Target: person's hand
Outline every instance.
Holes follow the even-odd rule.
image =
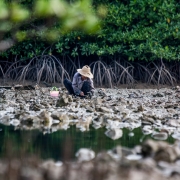
[[[84,96],[84,92],[81,91],[80,94],[82,96]]]

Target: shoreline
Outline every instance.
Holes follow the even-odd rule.
[[[105,85],[101,87],[99,86],[94,85],[96,90],[97,87],[97,89],[101,88],[108,89],[157,89],[168,88],[172,88],[178,86],[180,86],[180,83],[177,83],[172,86],[173,85],[163,84],[157,85],[145,83],[139,82],[132,84],[122,84],[118,86],[108,87]],[[25,86],[29,85],[34,86],[36,85],[36,81],[26,80],[23,82],[25,83],[12,80],[3,80],[1,77],[0,80],[0,86],[4,86],[21,85]],[[39,84],[40,87],[51,87],[55,86],[59,88],[60,86],[62,89],[63,85],[60,83],[47,83],[43,81],[42,80]]]

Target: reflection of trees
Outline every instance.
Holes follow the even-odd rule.
[[[53,133],[44,135],[38,130],[25,131],[19,130],[14,131],[14,127],[8,127],[0,125],[0,128],[2,128],[1,134],[1,138],[0,143],[1,143],[0,152],[0,157],[14,157],[12,156],[21,157],[28,154],[31,155],[36,155],[43,159],[52,158],[59,160],[64,156],[74,158],[75,153],[82,147],[89,148],[93,150],[97,153],[104,150],[108,150],[113,148],[119,145],[123,147],[127,147],[132,148],[136,146],[141,144],[140,140],[143,135],[141,129],[137,128],[133,130],[134,134],[134,137],[131,137],[128,135],[130,131],[127,129],[123,129],[123,137],[119,139],[115,140],[111,140],[110,138],[106,137],[104,133],[106,130],[105,126],[97,130],[91,127],[90,126],[90,131],[82,132],[77,129],[75,125],[71,126],[68,130],[59,130]],[[167,142],[172,143],[175,141],[172,137],[167,138]],[[144,141],[152,136],[148,135],[142,140]]]

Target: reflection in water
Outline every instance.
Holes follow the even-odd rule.
[[[48,158],[52,158],[56,160],[61,160],[75,158],[75,153],[81,148],[89,148],[95,151],[96,153],[100,151],[111,149],[118,145],[131,148],[137,145],[139,145],[148,138],[152,138],[151,135],[143,135],[141,128],[137,128],[131,131],[123,127],[123,136],[117,140],[113,140],[106,136],[105,133],[107,129],[105,128],[94,129],[91,125],[89,131],[82,132],[74,126],[70,126],[67,130],[59,130],[55,132],[43,135],[43,133],[38,130],[17,130],[12,126],[8,126],[0,125],[0,130],[1,128],[0,135],[1,136],[0,143],[1,143],[0,150],[0,157],[13,156],[21,156],[27,153],[31,155],[38,155],[42,158],[46,159]],[[174,139],[172,137],[168,137],[166,141],[170,143],[174,143]],[[130,136],[130,134],[134,133],[134,136]]]

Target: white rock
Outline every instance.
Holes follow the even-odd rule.
[[[18,126],[20,123],[21,122],[17,119],[14,119],[10,121],[10,125],[11,124],[14,126]]]
[[[115,129],[108,129],[105,133],[105,135],[114,140],[121,138],[123,134],[122,130],[117,128],[113,128]]]
[[[166,132],[154,132],[152,135],[153,138],[159,140],[166,140],[168,137],[168,133]]]
[[[88,161],[92,160],[95,156],[95,152],[90,149],[86,148],[83,148],[79,149],[79,150],[75,155],[78,159],[79,162]]]
[[[126,159],[131,160],[136,160],[134,161],[142,159],[142,156],[141,155],[131,154],[127,156],[126,155]]]
[[[175,139],[176,139],[180,140],[180,133],[176,132],[173,134],[172,133],[172,137]]]

